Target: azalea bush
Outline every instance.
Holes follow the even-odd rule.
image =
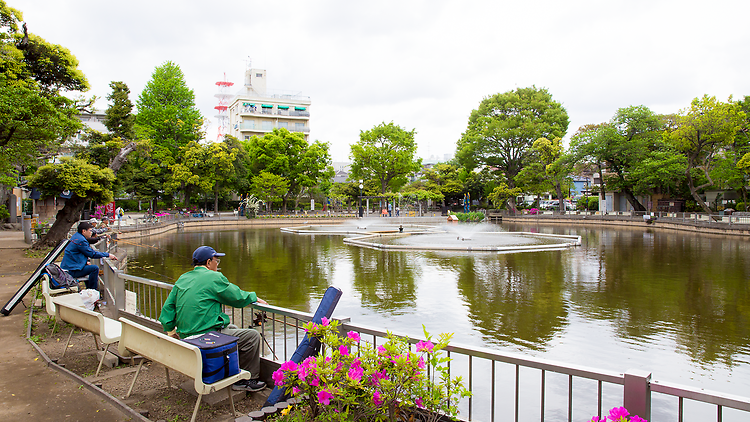
[[[420,341],[413,352],[407,340],[389,333],[386,342],[376,348],[360,339],[359,333],[351,331],[344,336],[339,334],[339,322],[323,318],[322,324],[308,323],[304,327],[308,334],[320,340],[324,345],[325,353],[309,357],[299,364],[288,360],[273,374],[274,384],[300,400],[296,406],[287,409],[275,420],[280,421],[394,421],[398,420],[437,421],[442,414],[455,418],[458,414],[457,403],[471,393],[463,386],[461,377],[451,378],[447,365],[449,359],[440,351],[447,346],[452,334],[441,334],[434,344],[425,329],[425,341]]]
[[[598,416],[594,416],[589,422],[603,422],[607,421],[616,422],[648,422],[648,421],[636,415],[634,415],[628,420],[629,412],[623,407],[615,407],[610,410],[609,415],[604,417],[601,420]]]

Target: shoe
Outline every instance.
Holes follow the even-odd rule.
[[[242,380],[237,382],[233,384],[232,389],[238,391],[243,391],[256,392],[265,389],[266,383],[257,379],[251,379],[249,380]]]

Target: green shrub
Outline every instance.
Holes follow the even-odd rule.
[[[598,211],[599,209],[599,197],[597,196],[593,196],[588,198],[588,208],[586,208],[590,211]]]
[[[451,213],[459,219],[459,221],[466,222],[482,222],[485,217],[484,213],[478,212],[474,212],[464,213],[459,212],[455,213]]]
[[[743,202],[738,202],[737,201],[736,206],[734,209],[737,211],[747,211],[746,208],[746,204]]]
[[[10,214],[6,206],[7,205],[2,204],[4,205],[0,205],[0,221],[4,220],[10,217]]]

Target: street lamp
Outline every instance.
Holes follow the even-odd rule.
[[[362,205],[361,200],[363,185],[363,179],[359,179],[359,205],[358,210],[361,218],[362,216],[363,218],[362,211]]]

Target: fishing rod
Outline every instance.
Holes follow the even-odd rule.
[[[122,239],[112,239],[116,242],[122,242],[130,245],[150,248],[155,249],[161,251],[172,253],[172,254],[181,258],[184,258],[184,256],[173,251],[162,248],[157,247],[155,246],[132,242]]]

